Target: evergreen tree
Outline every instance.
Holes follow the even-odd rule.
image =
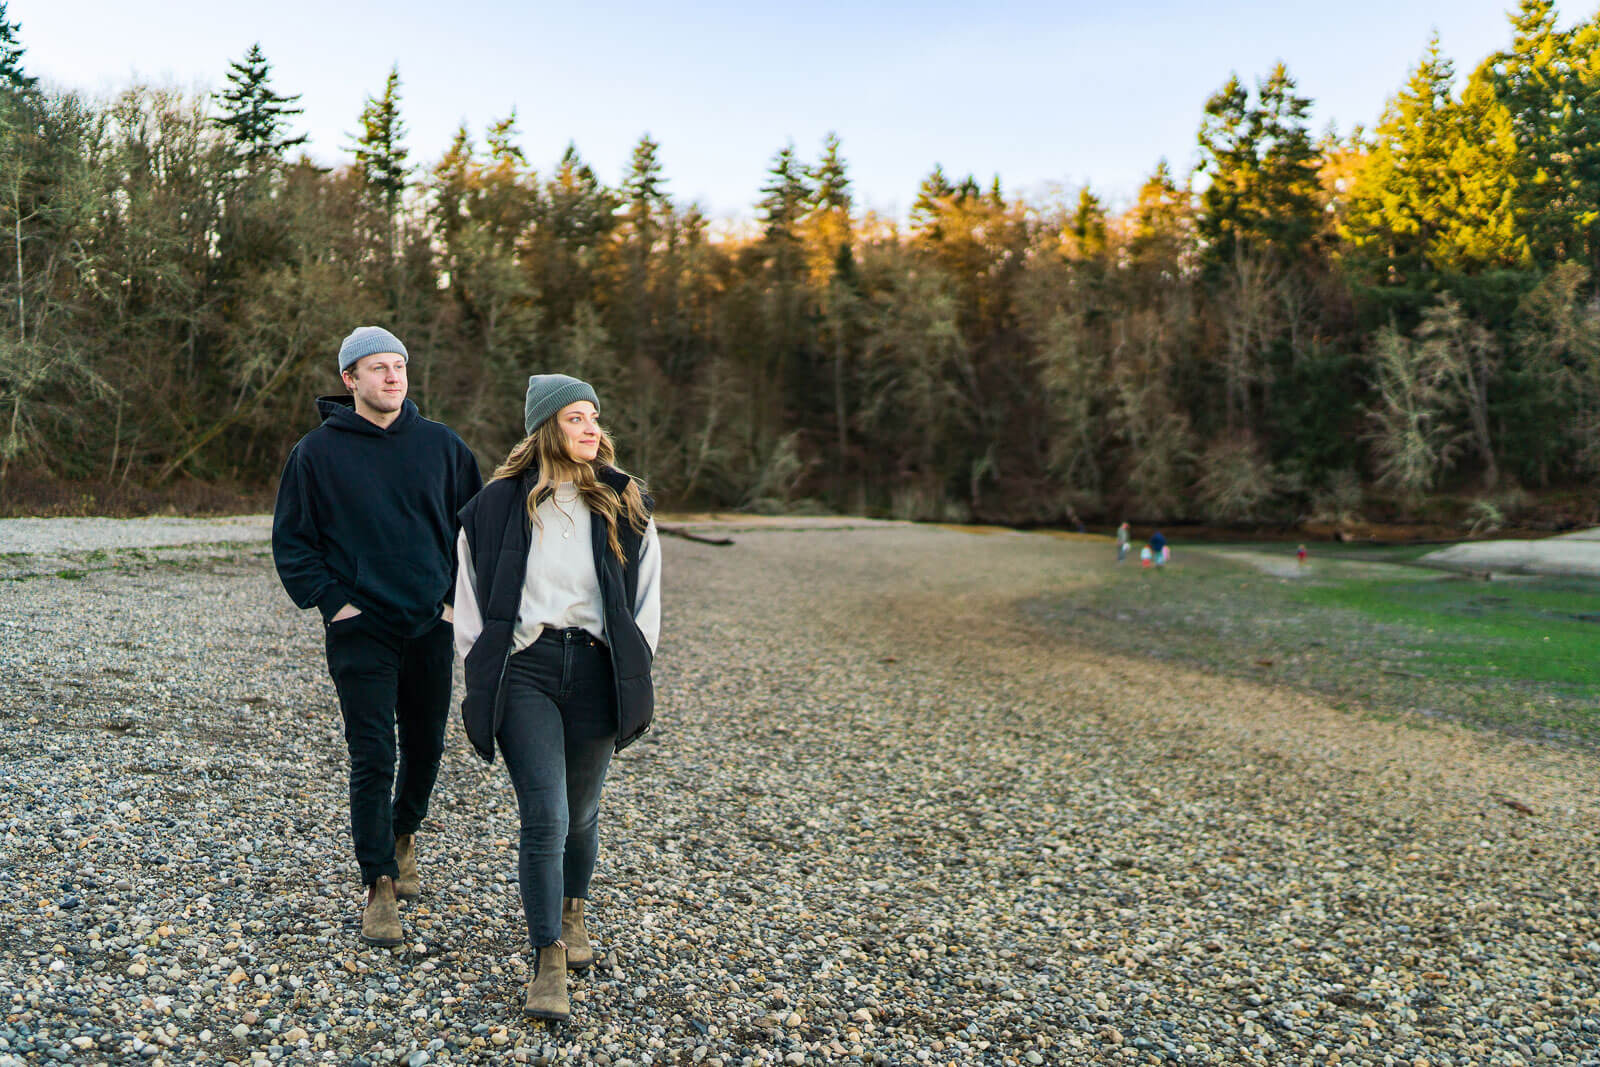
[[[1448,225],[1444,217],[1458,178],[1449,163],[1459,131],[1459,114],[1452,99],[1453,65],[1439,54],[1439,40],[1435,33],[1425,55],[1401,91],[1388,104],[1371,149],[1358,171],[1346,217],[1344,234],[1355,248],[1372,250],[1387,281],[1412,277],[1434,265],[1441,233]]]
[[[646,132],[635,146],[631,159],[629,171],[624,180],[622,190],[626,205],[625,214],[633,245],[647,255],[653,244],[663,210],[669,203],[666,193],[662,166],[658,157],[659,146]]]
[[[474,165],[474,149],[468,129],[463,123],[454,135],[451,145],[433,171],[433,216],[436,232],[447,252],[453,244],[455,236],[470,217],[470,199]]]
[[[796,155],[794,146],[791,142],[778,152],[768,170],[768,183],[762,187],[762,196],[757,205],[764,227],[765,240],[774,245],[794,244],[798,237],[798,225],[811,198],[811,191],[807,184],[807,171]]]
[[[1459,100],[1452,97],[1453,64],[1440,56],[1436,37],[1404,88],[1390,101],[1367,154],[1358,164],[1340,232],[1356,255],[1384,284],[1408,286],[1419,296],[1435,283],[1423,284],[1427,277],[1526,264],[1530,251],[1518,195],[1527,178],[1524,159],[1513,132],[1510,113],[1496,100],[1491,73],[1482,68],[1470,77]]]
[[[22,65],[22,58],[26,50],[21,44],[18,35],[22,24],[10,22],[7,17],[8,0],[0,0],[0,89],[25,92],[33,91],[37,85],[37,79],[26,74]]]
[[[1107,224],[1105,210],[1098,199],[1086,185],[1080,192],[1077,206],[1070,220],[1068,229],[1074,254],[1079,259],[1092,259],[1101,256],[1107,248]]]
[[[514,107],[507,117],[492,123],[486,135],[486,142],[490,150],[490,158],[498,164],[521,165],[526,163],[525,154],[514,138],[519,134],[516,111]]]
[[[549,179],[544,182],[536,202],[534,221],[528,240],[528,267],[552,325],[569,323],[578,305],[597,301],[605,250],[617,222],[618,196],[598,179],[592,167],[583,160],[575,144],[568,144]]]
[[[1179,278],[1185,258],[1193,248],[1193,207],[1188,192],[1177,187],[1167,162],[1164,158],[1141,187],[1129,217],[1128,248],[1134,266],[1166,273],[1173,282]]]
[[[1292,78],[1281,63],[1258,85],[1255,104],[1235,75],[1206,103],[1206,119],[1198,136],[1203,155],[1198,168],[1208,179],[1200,198],[1199,230],[1208,264],[1217,269],[1233,261],[1241,244],[1270,250],[1286,261],[1303,255],[1319,224],[1317,154],[1308,129],[1309,99],[1297,95]]]
[[[1485,61],[1497,100],[1506,108],[1522,162],[1523,178],[1518,199],[1529,233],[1532,254],[1539,259],[1577,259],[1600,265],[1600,115],[1600,66],[1595,59],[1600,50],[1600,14],[1564,33],[1556,28],[1557,13],[1551,0],[1523,0],[1510,18],[1513,35],[1512,48]]]
[[[848,214],[853,206],[846,163],[842,157],[840,141],[836,133],[830,131],[825,137],[823,155],[816,167],[812,168],[810,175],[814,183],[812,191],[812,204],[815,210],[826,212],[841,212]]]
[[[385,211],[392,218],[398,210],[409,172],[406,162],[410,150],[402,144],[406,131],[400,112],[400,77],[395,66],[388,75],[382,95],[368,98],[360,116],[361,130],[350,149],[355,154],[357,167],[369,189],[376,193]]]
[[[941,165],[936,164],[934,169],[921,183],[909,217],[912,231],[927,240],[937,241],[940,235],[940,218],[950,205],[956,191],[947,178]]]
[[[808,272],[814,283],[823,290],[823,301],[826,308],[828,286],[837,275],[851,276],[854,271],[853,238],[851,213],[853,200],[847,166],[842,156],[838,136],[830,132],[825,139],[822,159],[807,172],[812,183],[803,226]]]
[[[309,135],[286,136],[292,116],[303,114],[303,109],[293,105],[300,99],[300,95],[284,96],[270,87],[271,68],[258,43],[254,43],[242,60],[231,63],[227,76],[229,86],[216,96],[223,113],[214,123],[228,132],[247,167],[254,169],[269,160],[282,158],[286,150],[309,142]]]

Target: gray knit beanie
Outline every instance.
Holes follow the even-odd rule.
[[[599,408],[598,399],[592,387],[588,383],[573,377],[561,374],[530,375],[525,402],[525,432],[531,434],[542,423],[568,405],[581,400],[587,400]]]
[[[353,330],[342,342],[339,352],[339,369],[341,374],[365,356],[383,353],[396,353],[409,360],[406,348],[398,338],[386,329],[376,326],[360,326]]]

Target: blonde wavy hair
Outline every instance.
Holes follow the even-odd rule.
[[[569,451],[566,436],[554,416],[550,416],[512,449],[505,460],[494,471],[490,481],[518,477],[531,467],[537,468],[538,477],[526,500],[526,510],[534,526],[542,530],[542,522],[537,513],[537,505],[554,494],[555,486],[568,475],[590,512],[606,519],[609,548],[620,561],[627,562],[619,534],[619,518],[624,519],[634,531],[643,534],[651,517],[644,500],[645,486],[641,480],[631,475],[629,484],[621,494],[599,479],[596,467],[603,467],[627,474],[616,465],[614,444],[603,428],[599,432],[599,449],[594,463],[574,458]]]

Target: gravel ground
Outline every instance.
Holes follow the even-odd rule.
[[[1106,565],[1103,542],[934,528],[871,527],[840,531],[740,530],[731,548],[668,539],[658,729],[612,765],[592,912],[607,964],[573,983],[573,1021],[551,1029],[518,1016],[527,962],[515,885],[516,803],[500,768],[483,769],[454,725],[421,850],[425,896],[401,909],[411,940],[403,950],[362,948],[355,939],[360,894],[345,827],[345,755],[315,620],[288,604],[259,543],[173,561],[124,558],[72,580],[45,573],[0,585],[0,1064],[134,1062],[751,1064],[1342,1063],[1600,1063],[1599,778],[1595,758],[1432,724],[1336,712],[1302,693],[1084,650],[1015,605],[1090,580]]]

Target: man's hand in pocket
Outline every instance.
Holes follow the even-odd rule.
[[[347,603],[333,617],[329,622],[337,622],[354,617],[362,613],[360,609],[356,608],[353,604]]]

